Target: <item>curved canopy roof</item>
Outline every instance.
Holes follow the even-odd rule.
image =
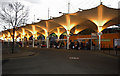
[[[74,27],[71,31],[73,34],[77,34],[83,30],[88,28],[88,27],[82,24],[83,25],[78,25]]]
[[[114,24],[119,24],[120,22],[118,18],[119,18],[120,14],[119,15],[120,11],[119,9],[117,9],[109,8],[101,4],[101,5],[98,6],[98,7],[91,9],[87,10],[83,10],[83,14],[81,14],[85,17],[83,18],[86,18],[87,22],[90,21],[91,21],[91,23],[89,22],[88,28],[89,26],[93,28],[93,30],[95,30],[99,32],[108,27],[109,26],[113,25]],[[78,11],[77,13],[81,15],[80,11],[79,13]],[[96,27],[97,25],[98,29],[96,29]],[[95,24],[96,26],[93,25]]]
[[[70,32],[71,29],[77,25],[85,21],[85,18],[84,20],[81,12],[81,15],[80,15],[76,13],[71,13],[73,14],[67,14],[60,16],[62,17],[54,18],[53,21],[59,24],[65,28],[67,32],[68,30]]]
[[[57,28],[51,31],[50,33],[55,33],[59,38],[60,35],[66,31],[63,27],[57,27]]]
[[[46,36],[47,36],[51,33],[53,32],[55,33],[59,33],[59,34],[64,31],[66,30],[69,35],[70,31],[73,33],[77,33],[87,28],[90,28],[97,32],[101,32],[104,29],[112,25],[116,24],[120,24],[120,18],[119,20],[120,15],[120,11],[119,9],[115,9],[107,7],[101,4],[101,5],[98,6],[94,8],[86,10],[76,12],[76,13],[67,14],[63,14],[62,16],[55,18],[47,20],[42,20],[39,22],[32,24],[26,24],[28,25],[21,27],[17,27],[19,28],[17,32],[18,33],[24,35],[28,35],[26,34],[33,35],[42,34]],[[4,31],[1,33],[8,34],[6,31],[10,32],[12,35],[12,29],[11,29]],[[62,28],[59,27],[63,26],[62,27]]]
[[[43,20],[39,22],[34,24],[36,27],[43,29],[42,33],[46,36],[48,36],[49,32],[50,32],[60,26],[58,23],[53,22],[53,20]]]

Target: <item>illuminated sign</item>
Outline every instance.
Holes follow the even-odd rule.
[[[101,39],[101,41],[111,41],[111,39]],[[94,40],[97,41],[99,40]]]

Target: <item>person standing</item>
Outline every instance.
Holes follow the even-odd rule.
[[[77,40],[77,45],[76,49],[78,50],[80,46],[79,42]]]

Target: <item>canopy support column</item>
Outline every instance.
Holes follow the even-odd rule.
[[[58,34],[58,39],[60,39],[60,36]]]
[[[69,49],[69,39],[70,35],[67,35],[67,49]]]
[[[16,46],[17,39],[13,39],[16,41],[14,42]]]
[[[101,35],[99,35],[99,50],[101,50]]]
[[[49,39],[48,35],[46,40],[47,44],[47,48],[49,48]]]
[[[35,43],[35,38],[33,36],[33,48]]]
[[[24,47],[24,38],[22,38],[22,47]]]
[[[101,38],[102,32],[98,32],[99,40],[99,50],[101,50]]]
[[[29,48],[29,38],[27,38],[27,45]]]

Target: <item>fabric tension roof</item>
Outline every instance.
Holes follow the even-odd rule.
[[[17,36],[23,36],[21,37],[27,36],[29,37],[33,35],[35,37],[36,37],[41,34],[45,36],[45,37],[49,36],[49,34],[54,32],[55,34],[59,36],[60,35],[64,32],[67,31],[68,36],[71,31],[72,33],[76,34],[83,30],[88,28],[88,29],[90,28],[97,32],[100,32],[106,28],[115,24],[120,24],[120,20],[119,19],[120,15],[119,12],[120,14],[120,9],[115,9],[107,7],[102,4],[100,4],[100,5],[94,8],[86,10],[75,12],[77,13],[63,14],[62,16],[55,18],[47,20],[42,20],[39,22],[32,24],[27,24],[26,26],[18,27],[16,28],[20,28],[16,31]],[[4,33],[5,36],[3,37],[8,37],[8,32],[12,34],[12,30],[14,29],[7,29],[9,30],[2,31],[2,37]]]

